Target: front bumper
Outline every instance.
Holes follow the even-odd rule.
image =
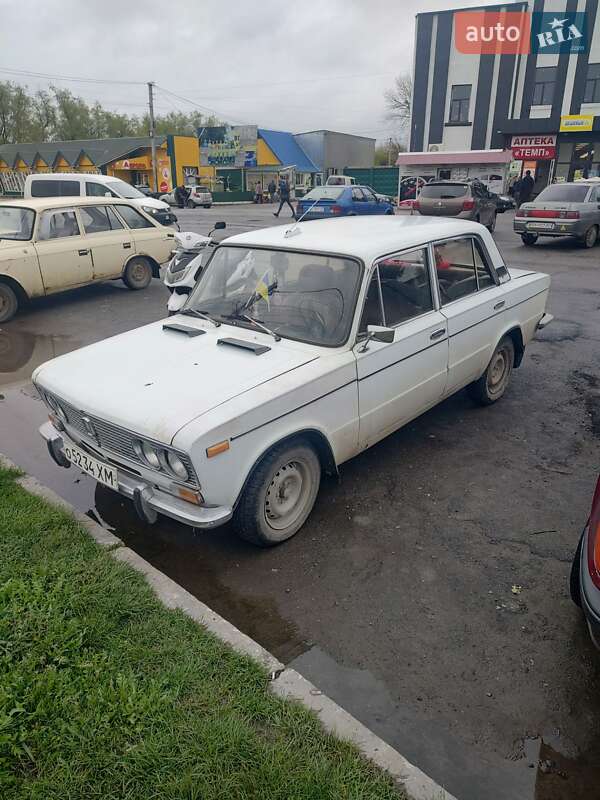
[[[556,237],[567,236],[574,236],[579,237],[584,235],[586,229],[584,220],[558,220],[555,222],[548,222],[544,220],[538,220],[526,218],[520,218],[514,217],[514,231],[520,234],[529,233],[540,236],[552,236]],[[535,227],[539,225],[551,225],[551,227]]]
[[[117,469],[119,493],[131,499],[139,516],[148,524],[155,522],[158,512],[181,523],[198,528],[214,528],[226,523],[233,516],[233,509],[225,506],[197,506],[172,495],[142,478],[119,467]],[[63,451],[66,434],[57,430],[50,421],[40,427],[39,432],[46,442],[50,456],[60,467],[71,467]],[[86,449],[83,442],[73,442],[79,447]],[[89,454],[97,458],[95,453]]]

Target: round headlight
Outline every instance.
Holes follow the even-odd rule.
[[[170,469],[174,475],[184,481],[186,481],[189,477],[188,471],[182,460],[176,453],[169,451],[167,454],[167,462]]]
[[[160,460],[158,451],[148,442],[142,442],[141,449],[142,454],[144,459],[148,465],[155,469],[160,469]]]

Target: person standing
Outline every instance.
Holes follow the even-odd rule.
[[[177,203],[178,208],[182,209],[186,206],[188,198],[188,194],[185,187],[182,185],[176,187],[175,192],[175,199]]]
[[[534,185],[534,181],[531,175],[530,170],[527,170],[525,174],[520,183],[519,192],[519,205],[527,202],[530,200]]]
[[[275,195],[276,191],[276,184],[273,178],[272,177],[268,185],[269,199],[270,203],[274,202]]]
[[[279,181],[280,204],[277,212],[273,212],[274,216],[278,217],[285,203],[287,203],[292,213],[292,217],[295,218],[295,211],[290,201],[290,191],[289,180],[287,176],[286,176]]]
[[[257,182],[255,186],[255,203],[260,204],[264,203],[263,202],[263,189],[262,184],[261,182]]]

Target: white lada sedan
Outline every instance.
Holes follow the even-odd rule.
[[[161,513],[197,528],[215,527],[232,519],[239,536],[261,546],[275,545],[295,535],[312,511],[323,471],[334,473],[341,464],[465,386],[481,404],[500,400],[534,333],[552,318],[544,312],[550,283],[548,275],[506,266],[489,232],[477,223],[436,218],[383,216],[317,221],[235,235],[218,247],[180,314],[56,358],[35,370],[34,381],[49,410],[51,420],[40,429],[54,460],[63,467],[74,465],[132,500],[139,515],[150,523]]]

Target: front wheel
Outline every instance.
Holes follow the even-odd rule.
[[[210,209],[211,208],[211,204],[205,204],[202,206],[206,209]]]
[[[496,348],[488,365],[482,377],[468,386],[469,393],[474,400],[482,405],[491,405],[503,396],[509,383],[514,363],[515,353],[514,343],[510,337],[506,336],[500,342]]]
[[[320,484],[321,468],[319,458],[309,443],[301,438],[275,447],[263,458],[250,477],[234,515],[233,523],[237,534],[245,540],[262,547],[274,546],[292,537],[302,526],[313,508]]]
[[[195,206],[194,202],[191,199],[186,202],[186,207],[189,209],[193,209]]]
[[[6,322],[13,318],[17,312],[19,307],[19,300],[16,293],[11,286],[6,283],[0,282],[0,323]]]
[[[582,245],[587,248],[592,248],[596,244],[598,237],[598,226],[592,225],[586,232],[582,239]]]
[[[537,234],[529,233],[525,233],[521,235],[522,242],[526,246],[533,246],[536,242],[538,238]]]
[[[144,258],[138,257],[130,260],[125,269],[123,276],[123,280],[127,287],[132,290],[139,290],[147,288],[151,281],[152,277],[152,269],[150,263]]]

